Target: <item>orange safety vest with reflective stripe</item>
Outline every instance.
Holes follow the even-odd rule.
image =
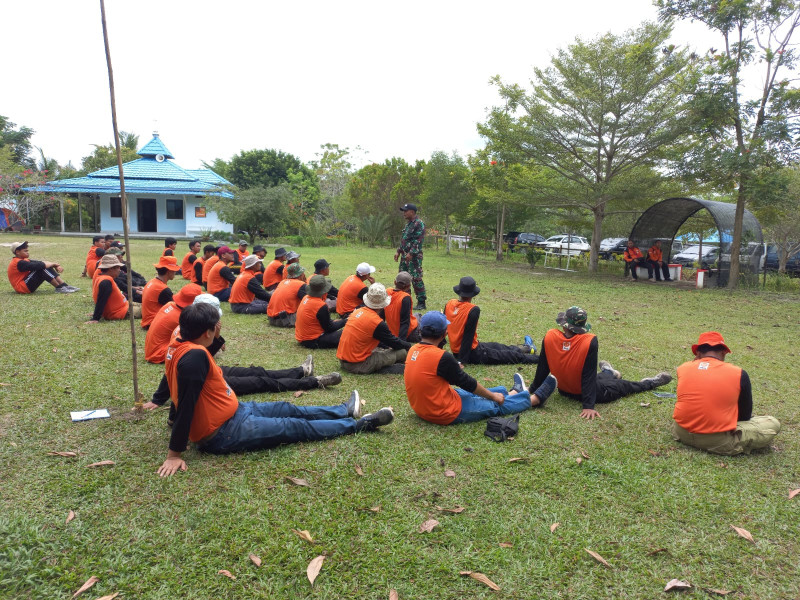
[[[277,273],[277,269],[283,265],[283,262],[277,259],[275,259],[269,263],[265,269],[262,280],[264,288],[267,288],[280,282],[283,278]]]
[[[407,292],[391,289],[386,292],[392,299],[390,304],[384,310],[386,323],[393,335],[398,336],[400,329],[401,307],[403,300],[407,297],[411,297]],[[418,327],[418,321],[412,310],[410,314],[410,321],[408,331],[408,335]]]
[[[194,280],[193,276],[194,262],[189,262],[190,256],[196,256],[194,252],[190,251],[184,257],[181,263],[181,272],[184,279],[192,281]]]
[[[212,294],[219,292],[231,286],[230,282],[222,277],[220,274],[221,269],[228,265],[223,261],[218,260],[209,271],[207,283],[207,291]]]
[[[685,363],[678,367],[677,399],[673,414],[673,418],[678,425],[693,433],[702,434],[732,431],[736,429],[738,416],[738,402],[741,389],[742,368],[711,357],[705,357]]]
[[[128,311],[128,301],[122,293],[114,280],[109,275],[105,274],[98,270],[99,275],[96,276],[93,281],[93,299],[96,304],[98,293],[100,283],[106,280],[110,282],[112,287],[112,292],[106,303],[102,317],[108,320],[120,320],[126,318]]]
[[[340,314],[345,314],[353,311],[362,304],[362,299],[357,295],[366,285],[359,276],[354,274],[348,277],[341,285],[337,296],[336,312]]]
[[[435,346],[428,344],[416,344],[409,350],[405,365],[404,379],[407,397],[412,408],[419,417],[427,421],[444,425],[451,423],[460,414],[462,406],[460,397],[453,387],[444,379],[437,374],[438,365],[445,351]]]
[[[337,351],[337,358],[349,362],[362,362],[366,360],[378,345],[379,341],[373,335],[376,328],[384,321],[374,310],[364,307],[355,310],[349,317],[343,331]]]
[[[219,256],[215,254],[204,262],[202,272],[203,282],[208,282],[208,278],[212,267],[220,260]]]
[[[164,305],[154,318],[147,332],[145,340],[145,360],[151,363],[163,363],[171,340],[173,331],[178,327],[179,318],[181,313],[181,308],[177,306],[175,302],[171,301]]]
[[[142,310],[141,325],[144,328],[148,327],[152,322],[157,313],[161,310],[162,306],[158,301],[158,297],[164,289],[168,287],[167,284],[156,277],[147,283],[142,293],[141,310]]]
[[[573,395],[580,395],[582,391],[582,374],[585,361],[591,342],[596,336],[590,333],[578,334],[568,337],[561,330],[551,329],[545,335],[543,344],[550,372],[558,379],[558,389]]]

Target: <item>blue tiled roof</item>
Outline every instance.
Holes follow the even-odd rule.
[[[233,185],[228,180],[222,177],[215,172],[208,169],[199,169],[195,170],[188,170],[186,171],[204,181],[218,185]]]
[[[149,157],[145,157],[123,164],[123,171],[125,179],[141,179],[187,181],[197,181],[198,176],[190,173],[168,160],[161,162]],[[89,174],[87,178],[109,178],[118,179],[119,175],[118,167],[114,166]]]
[[[157,133],[153,133],[153,139],[140,149],[138,153],[141,156],[155,156],[159,154],[164,155],[164,157],[173,159],[175,158],[160,139]]]

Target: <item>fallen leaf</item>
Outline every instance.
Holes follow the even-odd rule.
[[[364,476],[364,473],[360,465],[356,464],[355,467],[355,472],[360,476]]]
[[[86,465],[87,468],[90,468],[102,466],[108,466],[115,465],[115,461],[111,460],[105,460]]]
[[[299,398],[306,393],[302,390],[298,390],[293,393],[294,398]]]
[[[399,600],[399,596],[398,592],[394,589],[391,589],[389,595],[389,600]]]
[[[789,499],[791,499],[800,494],[800,488],[793,490],[789,493]]]
[[[648,402],[641,402],[640,405],[640,407],[649,408],[651,404]]]
[[[495,591],[500,591],[501,588],[495,583],[489,579],[486,575],[478,572],[466,571],[461,571],[459,574],[463,576],[468,576],[484,584],[491,589]]]
[[[88,590],[96,584],[100,579],[96,576],[91,576],[72,596],[72,598],[75,598],[81,594]]]
[[[499,545],[500,547],[505,548],[513,548],[513,544],[508,542],[500,542]]]
[[[727,590],[715,588],[704,588],[706,591],[714,594],[724,596],[729,594],[733,592],[731,590]]]
[[[680,580],[676,579],[672,579],[665,585],[664,591],[682,591],[690,589],[692,587],[690,583]]]
[[[753,350],[754,348],[754,347],[750,345],[746,345],[746,348],[749,350]]]
[[[434,528],[440,524],[438,520],[432,519],[427,520],[419,526],[419,533],[426,533],[431,532]]]
[[[381,508],[380,506],[375,506],[368,509],[368,510],[375,513],[380,512]]]
[[[447,477],[455,477],[456,475],[456,473],[454,471],[450,470],[445,470],[444,472],[444,476]]]
[[[657,549],[647,553],[647,556],[653,556],[659,553],[666,552],[667,552],[667,549],[665,548],[659,548]]]
[[[309,531],[305,530],[290,529],[293,533],[302,539],[310,543],[315,543]]]
[[[314,558],[309,564],[307,568],[307,576],[312,586],[320,571],[323,563],[325,559],[325,555],[321,555]]]
[[[528,461],[530,459],[526,457],[515,457],[508,460],[509,463],[520,462]]]
[[[61,339],[57,337],[56,337],[52,338],[49,339],[52,341],[57,341]]]
[[[67,524],[74,519],[76,515],[75,515],[74,511],[70,510],[68,513],[68,515],[66,518],[65,524]]]
[[[612,568],[612,567],[602,556],[595,552],[591,550],[585,548],[585,551],[589,554],[597,561],[606,566],[610,568]]]
[[[442,467],[444,467],[446,463],[445,462],[444,458],[440,458],[439,461],[439,465]]]
[[[53,348],[52,351],[53,353],[57,353],[58,351],[58,349],[57,348]]]
[[[51,451],[46,453],[49,455],[65,457],[76,457],[77,453],[76,452],[68,451]]]
[[[455,514],[459,514],[465,510],[465,507],[459,506],[456,507],[451,509],[442,507],[437,505],[436,509],[442,512],[445,512]]]
[[[223,569],[218,571],[218,575],[219,574],[223,575],[233,580],[237,579],[236,578],[230,571]]]
[[[588,460],[590,458],[588,454],[585,451],[581,450],[581,453],[582,457]]]
[[[0,382],[0,386],[4,387],[9,386],[13,385],[12,384],[3,382]]]
[[[743,538],[755,544],[754,539],[752,535],[748,530],[731,525],[731,528],[736,531],[737,534]]]
[[[309,483],[304,479],[300,478],[296,478],[287,476],[284,478],[291,483],[295,485],[300,486],[310,487]]]
[[[652,456],[657,457],[661,455],[659,452],[649,449],[648,451]]]
[[[551,533],[555,531],[560,525],[560,523],[558,522],[551,524],[550,529]]]
[[[250,555],[249,553],[249,559],[259,568],[262,564],[261,558],[256,555],[251,553]]]
[[[583,458],[581,457],[577,457],[576,459],[576,463],[579,465],[583,462]]]
[[[96,600],[114,600],[119,594],[119,592],[115,592],[114,594],[102,596]]]

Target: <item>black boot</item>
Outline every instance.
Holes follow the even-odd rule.
[[[426,301],[422,300],[418,300],[417,305],[412,310],[423,311],[427,310],[426,303]]]

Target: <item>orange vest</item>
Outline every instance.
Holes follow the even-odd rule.
[[[475,305],[470,302],[463,302],[458,299],[453,299],[447,302],[445,309],[446,318],[450,321],[447,330],[449,345],[454,355],[460,352],[465,325],[469,314]],[[475,349],[478,345],[477,328],[472,343],[471,349]]]
[[[211,268],[220,260],[218,255],[215,254],[204,262],[202,272],[203,282],[208,282],[208,279]]]
[[[141,325],[144,329],[149,326],[158,312],[160,311],[163,305],[158,302],[158,298],[162,291],[168,287],[168,285],[156,277],[149,281],[146,285],[142,293],[141,310],[142,310],[141,321]]]
[[[275,259],[269,263],[265,269],[262,280],[265,288],[272,286],[280,282],[282,278],[277,272],[277,269],[283,265],[283,262],[277,259]]]
[[[587,333],[574,335],[568,338],[561,330],[551,329],[545,335],[543,344],[550,371],[558,380],[558,389],[573,395],[580,395],[582,391],[582,372],[591,341],[597,336]]]
[[[367,285],[355,274],[348,277],[341,285],[337,296],[336,311],[339,315],[351,312],[363,304],[362,300],[357,294]]]
[[[98,270],[99,275],[94,278],[93,283],[93,299],[96,304],[97,301],[98,291],[100,283],[107,280],[111,283],[112,289],[111,294],[106,303],[102,316],[107,320],[119,320],[127,318],[128,308],[128,302],[113,279],[108,274],[103,274]]]
[[[173,300],[162,307],[160,311],[154,317],[145,338],[145,358],[148,362],[157,364],[164,362],[167,349],[170,344],[171,337],[173,332],[178,326],[181,310]]]
[[[87,274],[90,278],[94,278],[95,274],[97,271],[97,266],[100,260],[96,258],[92,261],[88,262],[86,266],[87,268]]]
[[[189,262],[189,258],[192,256],[196,256],[194,252],[190,251],[184,257],[181,263],[181,270],[183,278],[187,280],[193,281],[193,270],[194,264]]]
[[[197,281],[196,274],[196,266],[198,263],[204,267],[205,265],[205,258],[198,256],[197,260],[191,265],[191,281],[199,285],[202,284],[202,281]],[[201,269],[201,278],[202,276],[202,267]]]
[[[250,254],[250,252],[246,250],[245,251],[241,251],[237,248],[235,251],[239,258],[240,263],[244,261],[244,258]]]
[[[251,303],[255,298],[255,294],[247,288],[250,281],[255,277],[256,273],[252,270],[242,270],[240,275],[233,284],[231,294],[229,300],[230,303]]]
[[[633,248],[626,248],[623,253],[623,257],[626,262],[633,262],[635,259],[642,258],[642,254],[639,248],[634,246]]]
[[[209,371],[196,404],[190,428],[189,439],[194,442],[198,442],[215,431],[234,415],[238,407],[238,401],[235,394],[225,381],[220,368],[215,362],[208,350],[202,346],[184,341],[170,346],[167,351],[165,359],[165,370],[172,401],[178,409],[178,383],[177,368],[181,357],[187,352],[194,349],[201,349],[205,351],[208,357],[209,365]]]
[[[398,336],[400,329],[401,309],[402,301],[407,297],[411,297],[408,293],[401,291],[391,289],[386,292],[392,298],[390,304],[384,309],[385,319],[389,328],[393,335]],[[418,324],[417,318],[411,311],[410,316],[410,322],[408,330],[408,335],[417,328]]]
[[[223,261],[219,260],[212,266],[209,272],[207,282],[207,291],[212,294],[219,292],[231,286],[229,281],[221,277],[220,273],[221,269],[228,265]]]
[[[172,252],[171,256],[174,256],[175,250],[174,250],[171,248],[165,247],[162,253],[161,257],[167,256],[166,253],[168,250]]]
[[[648,256],[650,260],[655,261],[662,261],[662,250],[655,246],[651,246],[648,251]]]
[[[24,279],[31,273],[20,271],[17,265],[22,259],[15,256],[11,261],[8,266],[7,272],[9,281],[16,292],[26,294],[31,293],[24,281]]]
[[[337,358],[349,362],[362,362],[366,360],[378,345],[379,341],[373,337],[375,330],[382,322],[381,316],[371,309],[362,307],[355,310],[349,317],[343,331],[337,351]]]
[[[98,258],[96,252],[99,248],[93,245],[88,252],[85,263],[87,272],[90,278],[93,274]]]
[[[462,406],[460,397],[453,387],[444,379],[436,374],[439,362],[445,351],[435,346],[428,344],[416,344],[408,352],[404,374],[406,393],[411,407],[420,418],[433,423],[444,425],[451,423],[460,414]]]
[[[306,283],[300,279],[296,278],[286,280],[281,282],[274,291],[270,299],[267,310],[267,315],[271,317],[277,317],[282,311],[286,311],[289,315],[297,312],[301,300],[297,296],[298,290]]]
[[[732,431],[736,429],[738,416],[738,401],[740,392],[742,369],[733,365],[708,356],[685,363],[678,367],[677,400],[672,418],[683,428],[693,433],[702,434]]]
[[[320,308],[326,305],[325,299],[306,295],[301,301],[296,313],[295,336],[298,341],[315,340],[325,333],[317,318],[317,314]]]

